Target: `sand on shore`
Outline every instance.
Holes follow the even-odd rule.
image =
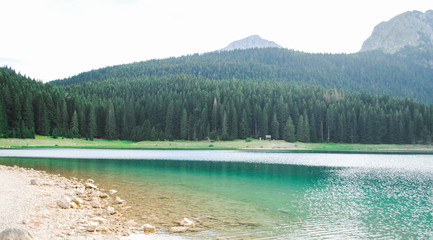
[[[137,234],[143,235],[139,239],[154,239],[158,236],[144,234],[142,226],[138,226],[134,222],[124,218],[115,210],[126,207],[126,203],[118,203],[115,196],[104,193],[83,182],[76,179],[69,179],[56,175],[30,169],[26,169],[15,166],[11,167],[0,165],[0,232],[9,228],[25,229],[36,239],[122,239],[137,238]],[[61,207],[60,199],[70,200],[65,208]],[[75,204],[76,199],[83,201],[79,204]],[[92,183],[94,187],[97,183]]]

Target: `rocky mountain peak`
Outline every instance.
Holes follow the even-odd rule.
[[[257,35],[253,35],[243,39],[235,41],[231,43],[226,47],[220,50],[223,51],[228,51],[238,49],[262,48],[282,48],[281,46],[272,41],[269,41],[261,38],[261,37]]]
[[[417,11],[409,11],[396,16],[390,20],[378,24],[374,29],[371,35],[364,43],[360,51],[381,50],[386,53],[394,53],[407,46],[428,46],[433,47],[433,11],[430,10],[424,13]]]

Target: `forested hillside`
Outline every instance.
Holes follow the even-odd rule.
[[[288,141],[317,142],[402,143],[430,142],[433,130],[433,105],[429,106],[409,99],[399,100],[388,97],[369,94],[350,93],[338,90],[327,90],[323,88],[278,81],[222,79],[217,81],[195,76],[184,75],[125,77],[68,86],[60,89],[50,84],[43,84],[16,74],[11,69],[1,68],[0,75],[1,96],[0,101],[0,134],[4,137],[31,137],[33,133],[56,136],[116,139],[145,140],[181,139],[198,140],[208,138],[226,140],[237,138],[260,137],[269,134],[275,139],[284,139]]]
[[[44,84],[18,74],[14,71],[4,67],[0,69],[0,137],[33,138],[36,133],[41,135],[64,136],[85,136],[87,129],[86,125],[92,122],[85,118],[83,114],[91,106],[81,101],[55,86],[48,84]]]
[[[86,82],[96,82],[111,79],[128,79],[132,78],[172,76],[180,74],[217,80],[229,79],[263,81],[278,81],[317,85],[322,87],[342,89],[352,92],[364,92],[376,94],[387,94],[391,96],[403,98],[410,97],[429,104],[433,102],[433,71],[431,61],[431,51],[419,51],[413,48],[406,48],[397,54],[391,55],[378,51],[374,51],[352,54],[311,54],[291,50],[274,48],[266,48],[215,52],[197,55],[135,63],[104,68],[80,74],[71,78],[52,82],[54,84],[64,86],[74,84],[80,84]]]

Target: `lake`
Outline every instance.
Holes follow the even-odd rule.
[[[186,216],[199,224],[199,231],[178,235],[191,239],[211,239],[224,237],[238,239],[322,239],[326,238],[353,239],[377,238],[388,239],[433,238],[433,155],[427,155],[289,153],[272,151],[214,150],[114,150],[85,149],[13,149],[0,151],[0,164],[21,166],[85,179],[92,178],[105,190],[116,188],[131,208],[121,212],[140,223],[151,223],[164,232]]]

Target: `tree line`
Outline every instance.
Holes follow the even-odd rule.
[[[283,139],[287,141],[318,142],[377,143],[431,143],[433,129],[433,105],[428,105],[409,99],[397,99],[384,95],[377,95],[362,93],[351,93],[339,90],[278,81],[266,81],[254,80],[242,81],[234,79],[211,80],[206,78],[188,75],[176,75],[151,77],[147,76],[122,78],[113,78],[102,81],[70,85],[63,87],[40,83],[22,76],[7,68],[2,68],[0,72],[1,95],[0,100],[0,137],[32,137],[37,134],[54,136],[134,140],[132,141],[175,139],[195,140],[212,139],[227,140],[251,137],[258,138],[269,134],[274,139]]]

